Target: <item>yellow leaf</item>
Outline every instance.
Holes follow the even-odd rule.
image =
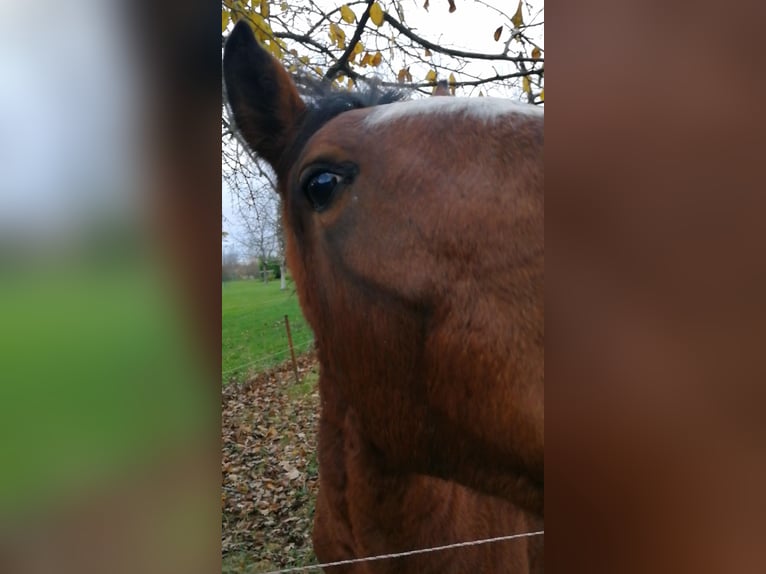
[[[252,12],[247,15],[250,24],[259,39],[266,33],[271,37],[271,28],[269,24],[265,21],[261,15]]]
[[[354,81],[352,78],[348,78],[347,85],[347,89],[350,90],[352,89],[354,85]]]
[[[360,53],[364,50],[364,46],[361,42],[357,42],[352,51],[352,55],[356,55]]]
[[[532,51],[532,58],[537,59],[539,59],[541,56],[541,51],[539,47],[535,46]]]
[[[402,70],[401,68],[397,75],[397,80],[400,84],[405,82],[407,70],[403,68]]]
[[[306,56],[301,56],[300,58],[299,56],[299,60],[303,65],[308,66],[309,64],[309,58]]]
[[[374,54],[374,55],[371,60],[371,65],[375,67],[379,66],[382,60],[382,55],[379,51]]]
[[[361,68],[362,67],[366,67],[370,62],[372,58],[370,54],[367,52],[362,59],[360,63]]]
[[[284,12],[288,11],[289,7],[288,3],[286,1],[282,1],[280,5],[281,11]]]
[[[263,0],[261,3],[260,11],[264,18],[268,18],[270,14],[270,5],[268,0]]]
[[[502,24],[501,26],[497,28],[494,32],[493,37],[495,41],[499,41],[500,38],[502,33],[503,28]]]
[[[456,83],[456,79],[453,73],[451,73],[448,80],[449,81],[449,85],[454,86]]]
[[[429,70],[429,71],[426,75],[425,80],[428,82],[435,82],[437,78],[437,72],[434,70]]]
[[[523,1],[519,0],[518,6],[516,11],[514,15],[511,19],[512,22],[516,28],[520,28],[524,24],[523,20],[522,9],[522,2]]]
[[[529,78],[526,76],[522,78],[522,88],[525,93],[530,93],[531,89]]]
[[[372,4],[369,12],[370,18],[376,26],[381,27],[384,21],[384,14],[382,9],[378,2]]]
[[[222,10],[222,32],[225,31],[229,22],[229,12],[226,10]]]
[[[540,101],[544,102],[544,89],[542,89],[540,93]]]
[[[331,43],[336,44],[342,50],[345,46],[345,40],[346,36],[344,31],[338,24],[334,23],[330,23],[329,38],[330,36]]]
[[[236,24],[243,16],[241,2],[233,2],[231,6],[230,18],[232,23]]]
[[[330,23],[329,38],[330,36],[331,43],[335,44],[341,49],[343,49],[345,45],[345,33],[339,25],[335,23]]]
[[[350,24],[354,23],[356,18],[354,13],[348,5],[343,5],[340,9],[341,14],[341,18],[346,22]]]
[[[318,67],[318,66],[314,68],[314,70],[318,75],[322,76],[323,74],[323,73],[320,67]]]
[[[272,53],[276,58],[281,60],[284,55],[280,45],[276,42],[272,40],[269,43],[268,47],[268,51]]]

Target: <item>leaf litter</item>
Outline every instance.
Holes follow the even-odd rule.
[[[318,488],[318,475],[316,459],[316,433],[319,412],[318,367],[315,355],[311,354],[297,358],[300,383],[296,385],[291,361],[257,374],[243,383],[232,382],[224,387],[222,395],[222,548],[224,572],[262,572],[272,569],[311,564],[316,562],[311,543],[314,503]]]

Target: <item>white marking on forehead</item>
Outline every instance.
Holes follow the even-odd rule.
[[[373,126],[394,121],[401,118],[430,114],[462,114],[489,121],[508,115],[516,114],[542,118],[545,110],[541,107],[529,104],[524,104],[501,98],[478,97],[474,98],[440,96],[383,105],[373,107],[363,122],[369,126]]]

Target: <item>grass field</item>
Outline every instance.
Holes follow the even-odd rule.
[[[35,509],[46,508],[60,498],[88,495],[166,450],[192,441],[216,415],[207,402],[198,359],[190,354],[191,346],[171,293],[151,266],[132,262],[101,266],[73,262],[54,267],[0,274],[0,314],[4,328],[0,330],[0,521],[15,515],[31,515]]]
[[[315,497],[318,485],[315,434],[319,409],[316,357],[304,353],[312,347],[313,334],[303,318],[293,284],[289,282],[286,291],[280,291],[279,281],[242,280],[225,283],[222,287],[222,368],[224,385],[222,407],[223,467],[222,570],[225,574],[251,574],[316,563],[310,537]],[[293,341],[298,358],[300,383],[294,382],[292,368],[285,363],[290,357],[284,319],[285,314],[289,317]]]
[[[280,284],[278,280],[265,283],[255,280],[241,280],[223,283],[222,292],[222,378],[224,383],[245,378],[254,373],[287,360],[290,356],[284,318],[288,314],[296,354],[303,353],[311,347],[313,335],[301,313],[294,286],[289,280],[285,291],[280,291]]]

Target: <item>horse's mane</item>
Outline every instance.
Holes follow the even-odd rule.
[[[336,116],[346,111],[388,104],[408,99],[409,95],[406,91],[395,88],[388,88],[376,82],[372,81],[361,88],[351,91],[340,89],[329,82],[304,75],[300,75],[293,78],[306,107],[294,140],[283,161],[290,165],[310,137]]]
[[[374,80],[365,80],[365,83],[356,85],[353,90],[345,90],[326,80],[306,75],[295,75],[293,79],[302,98],[313,113],[325,113],[331,110],[341,108],[336,114],[347,109],[364,108],[391,103],[406,99],[410,96],[407,91],[402,89],[383,86],[381,82]]]

